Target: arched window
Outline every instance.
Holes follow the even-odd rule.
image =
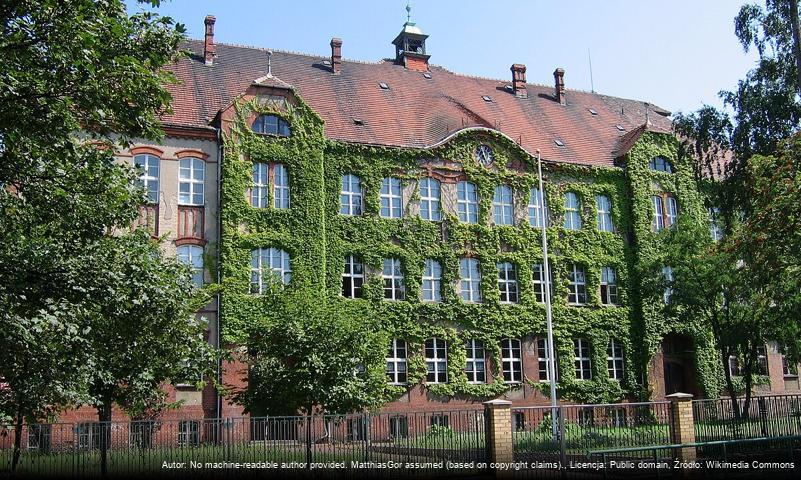
[[[420,190],[420,217],[426,220],[437,221],[441,221],[440,194],[440,182],[432,178],[424,178],[420,180],[419,188]]]
[[[150,154],[134,155],[134,166],[142,172],[139,175],[139,183],[147,191],[147,198],[149,203],[158,203],[159,181],[159,157]]]
[[[191,273],[193,283],[200,288],[203,284],[204,271],[203,258],[203,247],[195,245],[182,245],[177,248],[177,258],[182,263],[189,266]]]
[[[612,232],[614,229],[611,214],[611,203],[609,197],[602,195],[597,195],[596,198],[597,222],[599,230],[603,231]]]
[[[493,199],[493,203],[494,223],[497,225],[514,225],[513,191],[511,187],[507,185],[499,185],[501,186],[496,186]]]
[[[474,224],[477,223],[478,201],[476,186],[470,182],[462,181],[457,183],[457,207],[459,219],[461,222]]]
[[[291,279],[291,272],[290,257],[288,253],[283,250],[275,248],[260,248],[252,250],[251,271],[251,293],[262,293],[268,285],[270,275],[285,285],[289,283]]]
[[[518,289],[516,271],[514,265],[509,262],[503,262],[496,265],[498,269],[498,286],[500,294],[500,303],[518,303]]]
[[[179,204],[184,205],[193,205],[202,206],[204,203],[205,162],[197,158],[188,157],[180,159],[179,168]]]
[[[281,136],[289,136],[291,133],[289,125],[287,121],[275,115],[261,115],[256,119],[252,125],[252,128],[254,132],[262,134],[269,134]]]
[[[567,192],[565,195],[565,209],[564,228],[570,230],[580,230],[582,226],[581,217],[580,218],[581,203],[576,193],[572,192]]]
[[[668,160],[660,156],[652,158],[649,162],[649,169],[657,171],[662,171],[668,173],[673,173],[673,165]]]
[[[540,190],[533,186],[530,190],[528,208],[529,224],[533,227],[541,228],[544,221],[545,221],[547,227],[547,207],[545,197],[541,198]]]

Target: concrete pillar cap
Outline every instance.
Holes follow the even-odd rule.
[[[493,407],[511,407],[512,403],[511,401],[499,399],[495,399],[488,401],[482,403],[486,406]]]
[[[666,399],[673,400],[683,401],[690,400],[693,398],[693,394],[677,392],[672,394],[666,395]]]

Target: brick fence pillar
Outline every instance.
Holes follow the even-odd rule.
[[[695,436],[694,421],[692,405],[692,395],[685,393],[675,393],[665,396],[671,403],[671,419],[670,426],[672,443],[677,444],[695,443]],[[678,459],[682,461],[694,461],[696,458],[696,447],[679,448],[676,454]]]
[[[495,464],[502,463],[511,463],[513,459],[512,428],[511,419],[511,401],[495,399],[490,401],[484,402],[486,423],[486,430],[485,432],[488,455],[488,461]],[[502,471],[496,467],[494,471],[499,474]]]

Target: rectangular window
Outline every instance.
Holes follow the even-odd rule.
[[[155,421],[131,421],[129,428],[129,446],[135,448],[146,449],[152,447],[152,441],[155,428]]]
[[[768,362],[766,350],[765,346],[758,346],[756,349],[757,357],[757,361],[755,371],[756,374],[761,375],[767,375],[769,371],[768,368]]]
[[[282,209],[286,209],[290,208],[290,192],[288,175],[285,166],[281,164],[275,164],[273,167],[273,178],[274,186],[273,190],[274,200],[273,204],[274,208]]]
[[[431,418],[431,426],[447,428],[449,427],[449,415],[445,414],[433,414]]]
[[[514,384],[522,382],[522,367],[521,344],[520,340],[514,339],[503,339],[501,343],[502,369],[503,373],[504,383],[510,384]]]
[[[425,259],[424,270],[422,280],[422,289],[423,301],[432,302],[441,302],[441,280],[442,270],[440,264],[436,260],[430,259]]]
[[[539,374],[539,382],[545,382],[550,381],[550,377],[549,372],[550,368],[549,366],[550,358],[547,338],[541,338],[543,337],[537,339],[538,370]]]
[[[184,420],[179,422],[178,441],[178,446],[199,446],[199,422],[192,420]]]
[[[790,362],[786,355],[782,355],[782,368],[784,376],[793,376],[793,377],[798,375],[798,370],[796,364]]]
[[[479,340],[467,340],[465,345],[466,351],[466,366],[465,370],[469,384],[481,384],[486,383],[486,362],[483,342]]]
[[[597,216],[598,230],[603,231],[611,232],[614,230],[612,222],[611,211],[611,203],[609,197],[602,195],[596,195],[596,202]]]
[[[674,281],[674,276],[672,268],[669,266],[664,266],[662,269],[662,273],[663,279],[666,285],[665,289],[663,293],[663,300],[664,304],[668,304],[672,295],[672,285]]]
[[[477,259],[471,258],[462,258],[460,261],[460,289],[461,297],[464,301],[477,303],[481,301],[480,283],[479,264]]]
[[[35,450],[41,453],[46,453],[50,451],[52,429],[52,425],[46,424],[28,424],[27,429],[28,436],[27,439],[27,450]]]
[[[605,305],[617,305],[618,301],[618,291],[616,271],[613,267],[601,267],[601,302]]]
[[[609,343],[607,351],[608,372],[609,378],[619,381],[623,379],[624,369],[623,347],[618,341],[612,338]]]
[[[78,449],[98,449],[100,445],[100,424],[95,422],[91,422],[87,423],[81,423],[77,425],[78,443]]]
[[[739,358],[735,355],[730,355],[728,360],[728,364],[729,370],[731,376],[740,376],[741,374]]]
[[[188,266],[189,266],[192,280],[195,286],[199,288],[204,284],[204,278],[203,247],[196,245],[182,245],[177,248],[177,257],[180,262]]]
[[[464,223],[477,223],[478,201],[476,187],[473,183],[461,181],[457,183],[457,210],[460,221]]]
[[[364,282],[364,268],[361,260],[352,255],[345,258],[345,268],[342,276],[343,284],[342,296],[346,298],[362,298],[362,286]]]
[[[587,407],[579,410],[578,413],[578,423],[581,427],[588,428],[594,426],[594,409],[591,407]]]
[[[358,216],[362,214],[363,210],[363,191],[362,193],[360,178],[352,174],[342,175],[340,202],[340,214],[348,216]]]
[[[384,218],[397,219],[402,217],[402,188],[400,179],[394,178],[383,178],[380,194],[380,199],[381,203],[380,216]]]
[[[496,187],[494,192],[493,203],[494,223],[497,225],[514,225],[514,219],[513,196],[513,191],[510,186],[502,185]]]
[[[652,228],[654,232],[661,231],[664,227],[664,216],[663,202],[661,197],[656,195],[652,197],[653,209],[653,219]]]
[[[443,383],[447,383],[447,354],[445,340],[434,338],[425,341],[425,359],[427,371],[426,383],[430,384]]]
[[[179,162],[179,205],[189,205],[202,206],[204,202],[205,163],[201,160],[196,158],[182,158]]]
[[[440,194],[440,182],[432,178],[422,178],[419,183],[420,197],[420,215],[422,219],[433,221],[441,221]]]
[[[530,226],[540,228],[543,226],[542,222],[546,222],[547,227],[547,208],[544,207],[544,197],[541,198],[540,190],[534,186],[530,191],[528,206],[528,214]]]
[[[709,215],[710,229],[710,236],[714,242],[720,241],[723,237],[723,232],[720,226],[719,222],[720,216],[720,212],[719,208],[713,207],[708,210]]]
[[[610,426],[617,427],[625,427],[627,424],[627,417],[625,408],[611,408],[608,415]]]
[[[500,294],[500,303],[518,303],[518,289],[516,273],[514,264],[507,262],[497,264],[498,272],[498,286]]]
[[[408,417],[404,415],[398,415],[389,417],[389,429],[391,438],[408,438],[409,433],[408,422]]]
[[[252,169],[252,177],[253,185],[251,191],[251,206],[258,208],[266,208],[268,205],[268,193],[269,183],[268,178],[269,166],[265,163],[254,163]]]
[[[586,339],[578,338],[574,340],[574,351],[575,375],[577,380],[591,380],[592,378],[591,364],[589,343]]]
[[[405,298],[405,294],[400,260],[396,259],[384,259],[383,261],[382,278],[384,282],[384,298],[388,300],[402,300]]]
[[[144,154],[134,156],[134,164],[136,168],[141,169],[141,172],[138,178],[139,184],[147,191],[147,202],[153,204],[158,203],[159,187],[159,166],[160,159],[154,155]]]
[[[573,263],[569,271],[568,296],[568,303],[572,305],[582,305],[586,304],[586,277],[584,268]]]
[[[403,385],[407,383],[407,343],[403,340],[393,339],[390,345],[388,355],[386,359],[388,382],[393,385]]]
[[[576,193],[570,192],[565,193],[565,209],[564,228],[570,230],[580,230],[582,226],[582,222],[580,216],[581,204]]]
[[[545,303],[545,295],[546,281],[550,288],[551,298],[553,294],[552,271],[547,280],[542,273],[544,269],[542,264],[534,264],[532,268],[533,270],[532,274],[533,290],[536,301],[540,303]]]
[[[291,267],[289,254],[283,250],[275,248],[261,248],[252,250],[251,255],[251,293],[261,294],[265,292],[271,281],[276,281],[285,285],[289,284],[291,277]]]
[[[675,198],[671,196],[667,196],[667,211],[665,227],[669,227],[673,226],[676,222],[677,216],[677,203]]]

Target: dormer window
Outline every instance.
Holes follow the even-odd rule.
[[[256,119],[252,125],[252,130],[257,133],[262,134],[268,134],[280,136],[290,136],[290,130],[289,123],[285,120],[275,115],[261,115]]]
[[[649,163],[649,167],[651,170],[660,171],[668,173],[673,173],[673,165],[668,160],[660,156],[658,156],[651,159]]]

